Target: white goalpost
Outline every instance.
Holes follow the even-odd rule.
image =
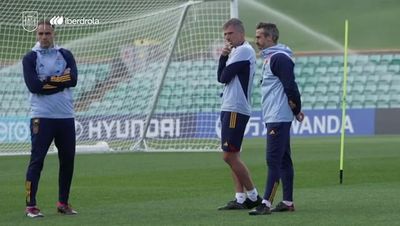
[[[125,0],[107,1],[74,0],[70,1],[53,0],[29,2],[16,0],[2,6],[0,17],[0,114],[0,155],[28,154],[30,149],[29,106],[29,93],[23,80],[21,59],[35,44],[35,24],[39,20],[45,18],[56,24],[56,44],[71,50],[76,59],[78,68],[78,85],[73,89],[76,117],[77,151],[87,152],[106,151],[219,151],[219,115],[221,86],[216,81],[217,59],[223,40],[221,25],[232,16],[237,18],[237,0],[184,1],[180,0],[136,1]],[[52,147],[49,152],[56,151]],[[236,11],[236,16],[230,13]]]

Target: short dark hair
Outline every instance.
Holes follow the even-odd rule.
[[[43,19],[39,21],[37,25],[37,26],[42,25],[48,25],[52,27],[54,31],[55,27],[55,26],[50,23],[50,20],[46,19]]]
[[[230,26],[234,26],[237,30],[238,31],[242,33],[246,32],[245,31],[242,21],[236,18],[232,18],[226,22],[223,26],[223,28],[224,30],[228,28]]]
[[[279,31],[277,27],[274,23],[269,23],[261,22],[257,25],[256,29],[263,29],[264,33],[265,38],[266,37],[270,36],[272,39],[274,43],[278,43],[277,42],[279,38]]]

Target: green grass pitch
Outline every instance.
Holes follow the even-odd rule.
[[[229,170],[221,158],[221,153],[132,153],[85,155],[77,155],[74,179],[70,201],[79,212],[77,216],[61,216],[56,214],[58,162],[56,155],[49,155],[46,160],[39,189],[38,198],[39,205],[46,216],[42,219],[29,219],[24,216],[24,176],[29,156],[0,157],[0,225],[175,225],[282,225],[387,225],[400,221],[398,198],[400,194],[400,136],[378,136],[376,137],[359,137],[345,138],[344,184],[340,185],[338,176],[339,156],[339,138],[296,138],[292,140],[293,156],[295,167],[295,200],[297,211],[293,213],[276,213],[269,216],[248,216],[247,211],[220,212],[215,209],[233,197],[233,188]],[[263,139],[246,139],[242,157],[250,169],[259,191],[263,193],[266,171]],[[281,193],[277,193],[276,201],[280,201]]]
[[[261,21],[275,22],[280,30],[280,41],[290,46],[295,52],[300,51],[323,51],[338,50],[329,45],[318,37],[312,36],[292,24],[287,22],[286,18],[288,16],[299,23],[342,44],[344,43],[344,20],[349,19],[349,48],[355,50],[392,49],[400,49],[400,43],[398,39],[400,33],[400,29],[392,29],[398,26],[398,17],[400,10],[400,2],[396,0],[339,0],[331,1],[301,0],[297,1],[289,0],[239,0],[239,17],[243,20],[246,30],[246,35],[250,37],[248,41],[253,41],[256,24]],[[284,16],[276,16],[266,11],[261,7],[255,7],[250,3],[255,1],[279,11]]]

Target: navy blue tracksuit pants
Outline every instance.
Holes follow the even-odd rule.
[[[62,119],[36,118],[32,118],[30,123],[31,135],[31,145],[32,145],[30,161],[26,176],[26,206],[36,206],[36,195],[41,172],[43,168],[44,159],[53,140],[58,150],[59,165],[59,202],[67,204],[69,196],[74,167],[75,147],[76,142],[74,118]]]
[[[290,134],[291,122],[281,122],[277,123],[266,123],[267,131],[267,147],[266,154],[268,169],[268,176],[265,190],[264,199],[268,200],[272,203],[280,180],[282,181],[283,195],[283,200],[288,201],[293,201],[293,185],[294,173],[292,161],[291,157],[290,138]]]

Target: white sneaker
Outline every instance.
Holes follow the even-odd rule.
[[[25,210],[26,217],[27,216],[31,218],[33,218],[44,217],[44,216],[40,211],[40,209],[35,206],[27,206]]]
[[[70,204],[65,204],[58,202],[57,203],[57,212],[65,215],[76,215],[77,213],[78,212],[74,210]]]

